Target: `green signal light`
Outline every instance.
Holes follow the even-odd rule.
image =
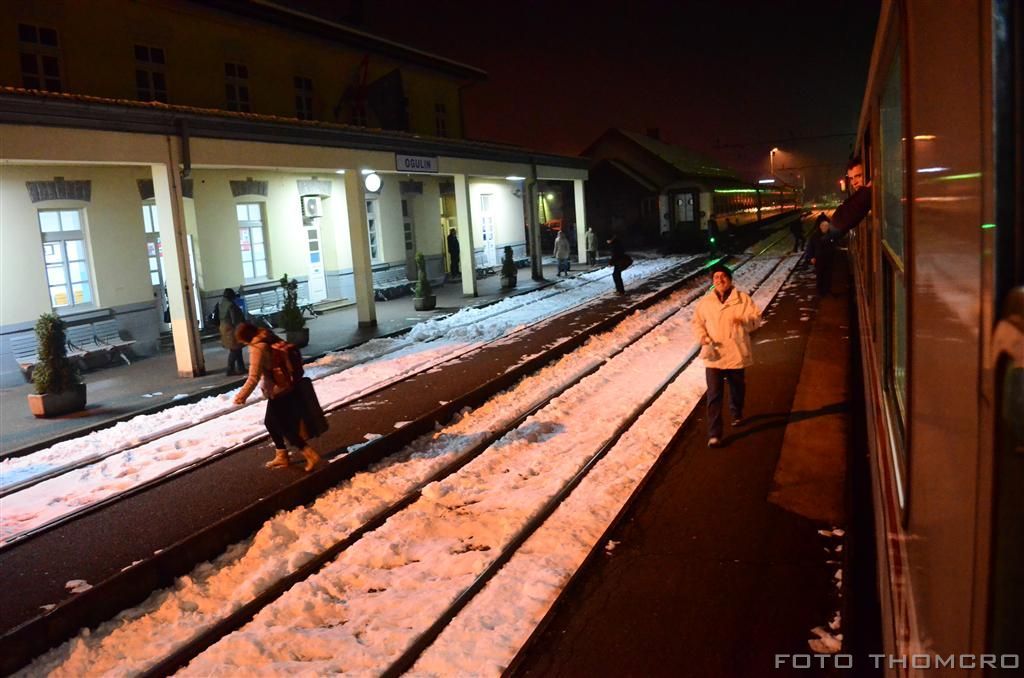
[[[713,237],[712,237],[708,240],[712,243],[713,243],[717,240]]]

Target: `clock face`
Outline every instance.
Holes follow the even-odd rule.
[[[367,191],[376,192],[380,190],[382,182],[381,177],[375,173],[365,175],[364,180],[364,185]]]

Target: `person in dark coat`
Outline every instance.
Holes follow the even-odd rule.
[[[816,284],[818,296],[823,297],[830,293],[835,246],[834,234],[830,233],[831,221],[828,216],[823,213],[818,216],[815,225],[815,229],[808,242],[805,254],[805,258],[814,266],[816,274]]]
[[[790,231],[794,238],[794,246],[793,251],[794,253],[801,252],[806,248],[806,241],[802,219],[798,218],[790,224]]]
[[[306,462],[304,469],[309,473],[322,459],[302,435],[303,405],[296,388],[280,393],[272,375],[272,346],[282,340],[267,328],[260,328],[248,323],[241,323],[236,331],[236,340],[250,347],[250,366],[247,380],[236,394],[233,403],[241,406],[259,383],[267,402],[264,424],[276,448],[274,458],[265,464],[267,468],[284,468],[290,465],[286,441],[300,450]]]
[[[631,260],[626,253],[619,235],[614,235],[608,242],[610,249],[611,261],[613,268],[612,277],[618,294],[625,295],[625,290],[621,275],[622,271],[631,264]]]
[[[244,374],[246,369],[242,356],[243,344],[236,339],[235,333],[238,326],[244,322],[244,314],[236,303],[237,295],[233,289],[228,288],[224,290],[222,298],[218,304],[219,330],[222,345],[228,350],[228,362],[226,374],[231,375]]]
[[[450,272],[453,277],[460,277],[460,247],[455,228],[451,228],[447,236],[447,244],[450,260]]]

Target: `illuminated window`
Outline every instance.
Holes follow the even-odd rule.
[[[379,217],[377,211],[377,200],[366,200],[366,208],[369,245],[371,261],[375,263],[380,262],[380,246]]]
[[[447,137],[447,118],[446,105],[442,103],[435,103],[435,121],[436,135],[442,137]]]
[[[229,111],[251,112],[249,86],[247,66],[240,64],[227,62],[225,66],[225,84],[226,104]]]
[[[137,98],[141,101],[155,101],[167,103],[166,64],[163,48],[135,45],[134,50],[136,65],[136,80]]]
[[[26,24],[18,24],[20,68],[23,86],[27,89],[32,89],[58,92],[62,91],[61,72],[62,71],[57,30]]]
[[[298,76],[294,76],[296,114],[299,119],[306,120],[313,120],[313,84],[311,79]]]
[[[82,211],[65,209],[61,210],[39,210],[38,217],[42,240],[44,259],[51,303],[54,308],[92,304],[93,300],[91,288],[86,242],[82,224]]]
[[[265,280],[268,276],[268,269],[264,222],[260,203],[245,203],[236,205],[236,209],[240,238],[241,257],[243,269],[243,277],[245,281]]]

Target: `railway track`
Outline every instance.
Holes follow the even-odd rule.
[[[104,498],[30,529],[4,534],[0,547],[1,551],[53,528],[71,521],[89,512],[101,509],[128,497],[242,450],[269,438],[262,430],[258,435],[179,467],[170,472]],[[328,414],[374,395],[425,372],[462,359],[498,341],[506,341],[531,330],[534,325],[524,325],[500,336],[453,350],[422,362],[398,375],[378,381],[367,388],[351,393],[342,400],[324,404]],[[139,449],[140,444],[127,448],[119,448],[98,456],[88,458],[8,486],[0,490],[0,498],[11,496],[77,471],[95,466],[116,455]],[[245,405],[222,410],[200,420],[184,422],[143,444],[150,444],[175,433],[190,429],[198,425],[212,422],[245,408],[258,406],[263,399],[258,399]],[[655,288],[669,280],[677,279],[680,270],[693,269],[684,279],[703,269],[700,265],[694,266],[690,259],[677,266],[658,274],[649,282]],[[570,315],[595,301],[592,297],[564,308],[556,315],[546,319],[553,320]],[[641,298],[635,307],[642,307],[648,298],[658,294],[657,288],[654,293]],[[374,357],[374,361],[406,347],[400,347]],[[324,455],[327,459],[345,453],[345,449]],[[542,299],[562,294],[570,289],[543,295]],[[335,370],[319,376],[323,379],[345,370]],[[526,304],[517,304],[512,309],[504,308],[503,313],[516,309]],[[583,284],[592,284],[608,276],[603,276],[598,280],[588,280]],[[357,362],[346,368],[356,367]],[[538,303],[539,298],[529,303]]]
[[[421,499],[423,488],[449,477],[481,455],[496,442],[613,361],[636,342],[612,348],[604,355],[578,368],[573,377],[559,384],[558,388],[538,398],[506,425],[477,440],[459,456],[432,473],[401,498],[376,512],[359,527],[335,542],[293,572],[268,587],[241,608],[210,626],[186,645],[146,670],[145,675],[165,675],[171,673],[230,632],[242,626],[256,614],[299,582],[307,579],[371,532]],[[543,522],[542,516],[549,515],[585,476],[587,471],[599,462],[644,411],[692,361],[695,349],[688,352],[646,399],[634,407],[627,417],[589,458],[578,472],[553,496],[530,522],[511,539],[501,553],[446,610],[385,672],[393,676],[411,667],[417,656],[441,631],[448,620],[458,613],[514,553],[516,548]],[[687,292],[675,293],[672,304],[663,304],[641,336],[648,336],[683,312],[687,304],[703,292],[703,286],[696,286]],[[773,267],[760,278],[769,278]],[[773,239],[761,252],[775,244]],[[680,308],[671,308],[677,302]]]

